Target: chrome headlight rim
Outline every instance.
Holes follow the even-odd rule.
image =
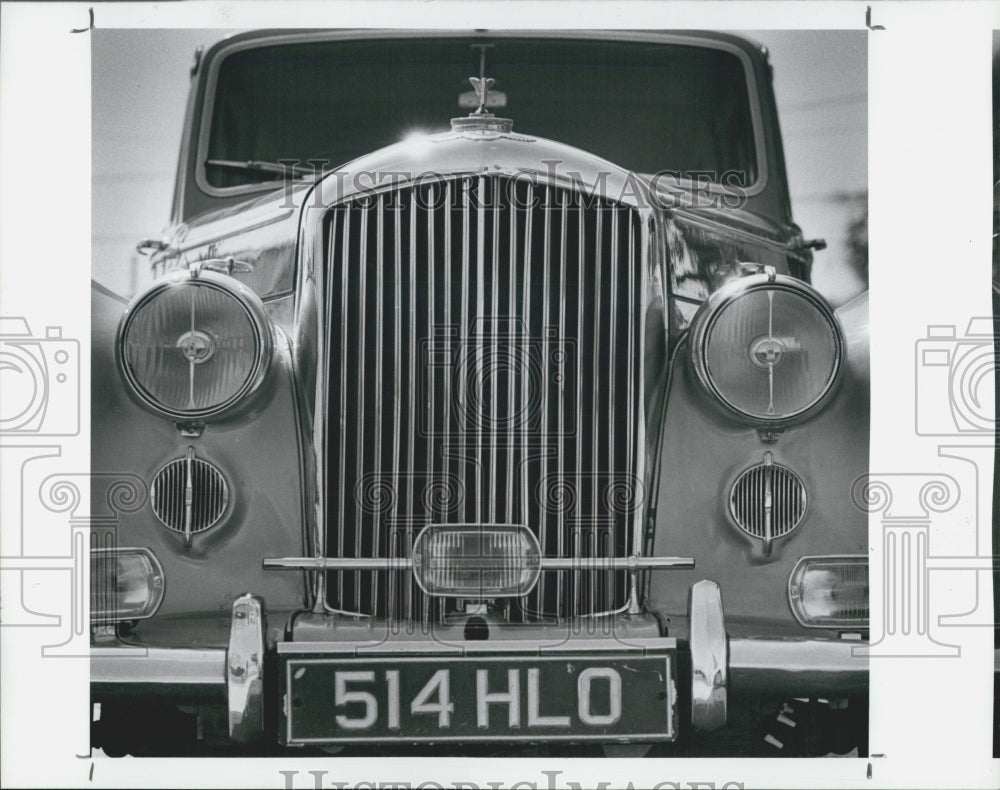
[[[179,271],[162,279],[134,298],[121,317],[116,333],[115,354],[118,371],[133,397],[142,405],[157,415],[179,422],[204,421],[228,417],[246,405],[259,390],[269,371],[274,351],[273,327],[258,296],[244,284],[227,275],[204,271],[194,275],[186,271]],[[250,323],[256,350],[250,372],[241,386],[233,395],[210,407],[199,409],[176,409],[162,404],[137,380],[126,360],[124,346],[128,331],[139,310],[155,299],[170,291],[192,286],[212,288],[230,297],[242,308]]]
[[[704,302],[692,321],[690,330],[689,355],[699,385],[726,415],[739,422],[761,428],[781,428],[804,421],[819,412],[835,394],[842,378],[845,365],[846,341],[833,307],[821,294],[805,282],[786,275],[769,275],[765,273],[745,276],[720,288]],[[768,290],[793,294],[808,302],[825,320],[834,338],[834,360],[832,370],[825,383],[821,394],[805,405],[793,411],[771,417],[744,411],[728,400],[712,378],[706,357],[709,338],[716,323],[727,307],[737,300],[754,292]]]

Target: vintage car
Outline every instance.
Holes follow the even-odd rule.
[[[793,222],[767,51],[736,36],[711,33],[267,31],[232,36],[195,57],[170,223],[161,239],[143,241],[154,282],[130,301],[94,287],[92,470],[142,483],[124,508],[95,483],[91,574],[93,745],[110,754],[272,753],[294,747],[305,753],[417,753],[696,754],[864,754],[867,747],[868,546],[864,488],[868,451],[867,301],[863,296],[836,310],[809,283],[814,248]]]

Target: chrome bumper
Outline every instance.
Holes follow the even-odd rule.
[[[678,683],[687,686],[691,701],[691,726],[707,732],[726,725],[728,699],[772,695],[837,697],[865,693],[868,688],[868,659],[854,652],[866,643],[824,639],[728,638],[718,585],[706,579],[690,587],[689,610],[691,671],[688,679]],[[228,697],[230,738],[244,743],[263,736],[263,677],[266,619],[263,601],[254,595],[243,595],[234,600],[228,649],[145,648],[122,644],[111,647],[94,647],[91,653],[91,684],[121,687],[147,685],[167,687],[182,686],[216,690]]]
[[[224,687],[226,683],[226,650],[221,648],[200,649],[141,647],[123,644],[112,646],[91,648],[90,663],[90,679],[92,684],[124,685],[215,686]]]
[[[868,657],[860,650],[866,643],[843,640],[799,638],[765,639],[728,637],[719,587],[714,581],[704,580],[691,585],[689,596],[688,614],[690,631],[692,724],[696,729],[708,732],[726,724],[728,697],[748,697],[780,694],[788,697],[805,696],[837,697],[868,692]]]

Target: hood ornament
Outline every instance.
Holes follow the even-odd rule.
[[[486,109],[489,91],[496,81],[492,78],[483,76],[467,78],[475,91],[478,104],[478,108],[465,117],[453,118],[451,122],[452,131],[466,133],[471,132],[486,133],[487,135],[506,134],[512,132],[512,120],[498,117]]]
[[[489,90],[495,83],[494,78],[485,78],[469,77],[468,80],[472,85],[478,101],[478,109],[472,114],[481,115],[486,111],[487,99]]]

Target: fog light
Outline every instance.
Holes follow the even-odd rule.
[[[430,525],[420,533],[414,543],[412,556],[414,575],[420,587],[429,595],[474,598],[478,599],[526,595],[536,585],[540,572],[540,549],[534,534],[524,526]]]
[[[154,554],[147,548],[126,548],[122,549],[92,549],[90,589],[91,618],[93,622],[111,622],[147,618],[153,615],[161,603],[164,592],[164,578],[162,569]]]
[[[867,627],[869,616],[869,585],[867,556],[820,556],[801,558],[790,575],[788,592],[790,605],[795,616],[802,625],[813,627]]]

